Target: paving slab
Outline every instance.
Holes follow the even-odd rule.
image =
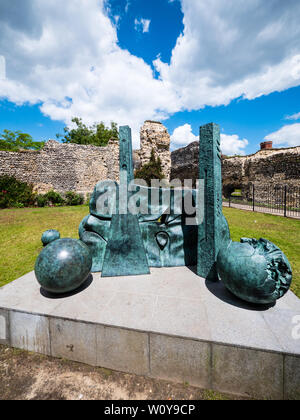
[[[49,321],[48,317],[26,313],[11,311],[10,314],[10,338],[11,346],[33,352],[49,355],[51,354],[50,345],[50,338]]]
[[[71,294],[56,297],[41,290],[33,272],[7,285],[0,289],[0,343],[37,352],[137,374],[163,377],[172,380],[187,382],[206,387],[210,384],[217,390],[247,395],[256,389],[266,397],[266,388],[262,385],[255,385],[262,371],[266,376],[266,383],[275,375],[269,394],[271,398],[297,395],[296,390],[300,388],[300,300],[291,292],[272,306],[259,306],[245,303],[230,293],[221,282],[208,282],[196,275],[193,268],[177,267],[173,268],[152,268],[150,275],[102,278],[100,273],[94,273],[80,289]]]
[[[284,358],[284,395],[285,399],[294,400],[300,400],[300,371],[299,367],[300,361],[300,357],[286,356]]]
[[[93,324],[87,324],[82,322],[72,321],[56,318],[51,318],[50,321],[51,347],[51,352],[52,356],[71,360],[88,364],[96,367],[96,326]]]
[[[273,353],[228,346],[214,344],[212,351],[212,388],[219,391],[224,391],[244,396],[271,399],[283,399],[284,395],[283,362],[283,356],[278,353]]]
[[[160,335],[150,334],[150,368],[151,376],[161,379],[166,379],[186,383],[208,389],[211,389],[211,379],[210,375],[211,363],[211,348],[209,343],[191,340],[181,339]]]
[[[101,367],[108,368],[120,371],[138,374],[139,375],[145,375],[149,374],[149,339],[147,334],[123,329],[107,327],[98,325],[97,330],[97,365]]]

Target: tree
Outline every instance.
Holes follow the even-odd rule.
[[[142,179],[146,181],[149,187],[150,185],[151,187],[151,180],[153,179],[157,179],[161,181],[161,180],[165,178],[162,169],[161,160],[159,156],[156,160],[155,154],[153,149],[152,148],[150,160],[147,164],[143,165],[141,169],[137,170],[135,173],[135,179]]]
[[[72,143],[85,145],[106,146],[110,139],[118,139],[118,127],[116,123],[112,122],[110,128],[106,127],[103,122],[89,126],[84,124],[81,118],[72,118],[72,122],[75,124],[75,128],[71,129],[67,127],[64,128],[64,135],[57,134],[57,138],[62,138],[63,143]]]
[[[40,150],[44,146],[45,142],[34,142],[32,137],[28,134],[20,131],[15,131],[15,132],[8,130],[4,130],[0,138],[0,150],[11,151],[19,151],[20,149],[29,150]]]

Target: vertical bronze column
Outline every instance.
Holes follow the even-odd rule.
[[[102,272],[102,277],[110,277],[149,274],[150,272],[146,253],[137,216],[133,215],[128,212],[128,185],[134,178],[133,168],[132,145],[131,129],[128,126],[120,127],[119,135],[120,139],[120,179],[119,198],[117,208],[117,214],[112,216],[110,230],[110,234],[105,253]]]
[[[199,226],[198,249],[198,260],[197,271],[198,275],[206,279],[217,280],[216,260],[221,239],[219,233],[222,229],[223,216],[222,213],[222,179],[221,162],[220,139],[220,126],[214,123],[210,123],[201,127],[200,132],[199,159],[199,176],[200,184],[199,188],[204,188],[204,203],[200,203],[204,208],[204,217],[203,221]]]

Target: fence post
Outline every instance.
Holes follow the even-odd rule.
[[[253,183],[253,213],[255,210],[255,187]]]
[[[231,194],[229,197],[229,209],[231,206]]]
[[[287,187],[285,184],[284,191],[284,217],[287,217]]]

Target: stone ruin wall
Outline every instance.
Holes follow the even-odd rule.
[[[170,180],[171,168],[170,136],[165,126],[159,122],[151,121],[146,121],[140,131],[140,150],[134,151],[134,155],[135,169],[139,168],[149,162],[151,155],[152,149],[153,149],[156,157],[160,157],[162,164],[162,171],[165,177],[168,181]]]
[[[64,144],[50,139],[40,151],[26,151],[14,152],[0,151],[0,175],[6,175],[13,176],[20,180],[34,185],[35,192],[44,193],[53,190],[62,193],[73,190],[86,196],[92,192],[97,182],[108,179],[119,181],[119,141],[111,140],[106,147],[100,147],[88,145]],[[153,122],[146,122],[141,131],[141,149],[134,152],[135,164],[138,166],[143,165],[149,161],[152,148],[162,161],[162,165],[165,176],[169,180],[171,168],[170,137],[166,129],[162,124]]]
[[[0,151],[0,175],[5,175],[14,176],[18,179],[34,185],[35,191],[39,193],[45,193],[53,189],[58,192],[63,193],[69,191],[74,191],[85,196],[93,191],[95,184],[100,180],[109,179],[118,180],[119,176],[119,145],[117,141],[110,141],[107,147],[101,147],[72,144],[63,144],[53,140],[49,140],[41,151],[32,151],[12,152]]]
[[[243,198],[249,199],[252,198],[252,185],[256,186],[256,191],[255,195],[256,199],[264,201],[268,200],[270,192],[277,186],[285,186],[289,187],[287,200],[292,202],[297,191],[294,192],[292,187],[300,188],[300,147],[277,149],[269,149],[262,150],[253,155],[242,157],[223,158],[223,192],[225,196],[229,196],[234,189],[242,188]]]
[[[191,143],[187,146],[176,150],[171,153],[171,180],[180,179],[182,182],[186,179],[192,179],[195,188],[195,182],[199,177],[199,142],[196,141]]]
[[[262,197],[257,196],[258,199],[264,199],[263,195],[269,186],[284,185],[296,187],[300,187],[300,146],[291,148],[264,150],[258,152],[252,155],[241,157],[222,157],[223,186],[223,193],[226,197],[236,189],[242,189],[245,199],[251,196],[250,185],[253,184],[258,187],[257,192]],[[172,162],[171,179],[179,178],[183,181],[185,179],[198,179],[199,142],[194,142],[186,147],[172,152]]]

